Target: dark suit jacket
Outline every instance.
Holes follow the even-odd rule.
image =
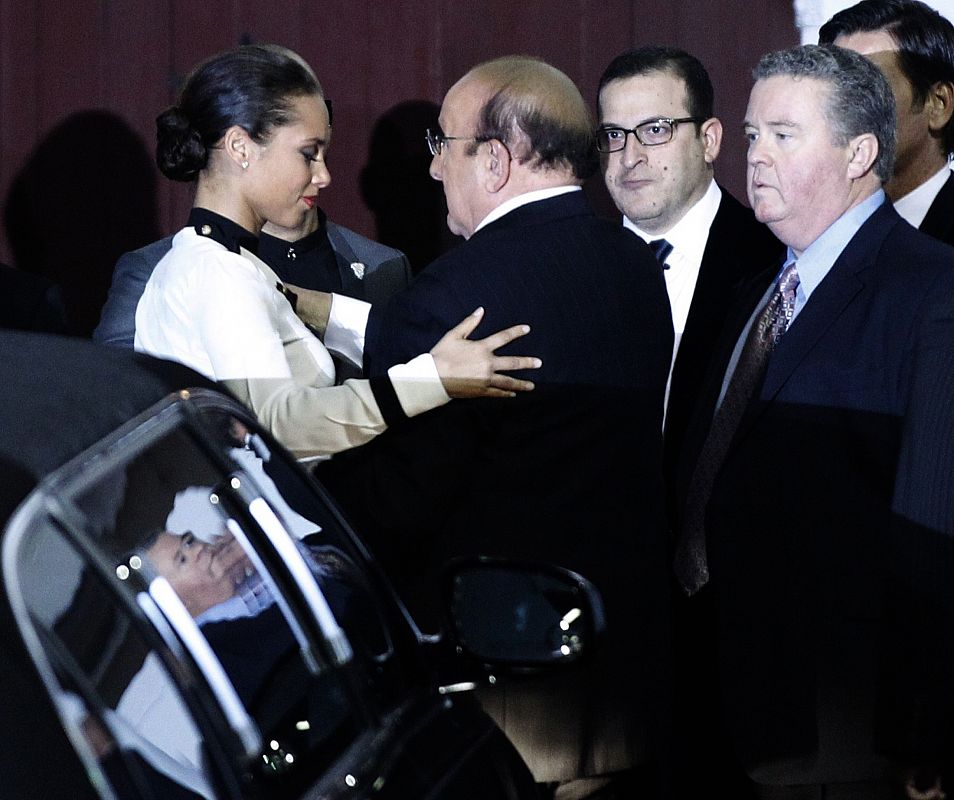
[[[487,309],[476,338],[517,323],[529,323],[533,331],[506,351],[541,356],[544,367],[530,375],[538,388],[516,399],[456,401],[385,433],[374,442],[321,464],[316,472],[364,532],[419,613],[433,608],[434,570],[449,555],[478,552],[550,560],[581,571],[604,592],[611,629],[633,646],[615,650],[617,679],[592,680],[594,696],[614,686],[614,700],[577,705],[564,693],[546,704],[551,715],[562,715],[573,730],[604,724],[619,731],[646,724],[646,705],[661,699],[658,669],[666,650],[668,596],[661,472],[661,410],[672,342],[670,312],[661,273],[648,248],[635,235],[593,214],[581,192],[524,205],[477,232],[464,244],[434,262],[369,325],[367,352],[373,374],[428,349],[453,325],[479,305]],[[592,751],[576,752],[560,763],[563,769],[604,771],[604,764]],[[552,780],[569,776],[537,771]],[[551,731],[554,751],[560,736]]]
[[[945,243],[954,245],[954,173],[947,180],[933,202],[920,226],[919,230]]]
[[[806,783],[859,780],[878,776],[885,765],[875,753],[875,719],[902,693],[922,695],[927,686],[912,686],[895,656],[910,645],[898,608],[910,607],[912,585],[922,586],[924,549],[897,524],[902,519],[934,508],[933,520],[947,537],[954,532],[949,475],[925,482],[937,496],[939,483],[947,486],[942,497],[930,497],[911,478],[944,461],[928,454],[951,447],[951,430],[925,430],[924,420],[935,418],[937,410],[919,400],[919,387],[928,386],[953,402],[952,372],[934,373],[939,351],[949,360],[954,350],[954,250],[912,229],[887,202],[859,230],[783,337],[770,360],[761,393],[748,409],[717,477],[707,511],[706,527],[712,584],[719,610],[719,651],[725,708],[734,747],[752,775],[765,783]],[[733,344],[773,276],[770,269],[733,316],[700,412],[687,438],[687,453],[699,452]],[[879,748],[898,754],[897,741],[906,737],[908,707],[879,732]],[[682,495],[687,487],[694,459],[688,457],[680,469]],[[896,485],[908,492],[891,510]],[[931,688],[950,693],[943,681]]]
[[[68,323],[60,286],[51,282],[47,278],[15,268],[0,263],[0,328],[25,331],[52,333],[68,333]]]
[[[406,258],[401,252],[367,239],[352,231],[327,221],[327,235],[337,259],[342,282],[342,293],[373,303],[384,303],[393,294],[408,285],[411,275],[410,268]],[[115,267],[107,301],[102,311],[100,322],[91,337],[96,341],[132,349],[134,345],[136,308],[154,268],[162,257],[171,249],[173,236],[169,236],[121,256]],[[363,278],[359,279],[351,265],[357,261],[365,265]],[[281,263],[269,264],[282,277]]]
[[[719,208],[709,232],[687,320],[673,369],[667,410],[664,446],[664,463],[670,501],[670,514],[674,509],[673,488],[678,460],[689,421],[703,386],[710,358],[728,313],[736,299],[742,284],[764,270],[780,256],[785,248],[765,226],[757,222],[752,211],[741,204],[723,188]]]

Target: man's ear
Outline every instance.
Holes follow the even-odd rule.
[[[506,186],[510,179],[512,163],[512,156],[506,145],[498,139],[491,139],[484,143],[483,163],[486,170],[485,187],[489,193],[496,193],[500,191]]]
[[[712,164],[718,156],[720,151],[723,131],[722,123],[718,118],[712,117],[701,124],[700,129],[700,136],[702,137],[704,149],[704,159],[708,164]]]
[[[229,128],[222,137],[222,151],[229,162],[242,170],[246,170],[260,149],[244,128],[236,125]]]
[[[929,128],[933,134],[940,135],[954,113],[954,84],[947,82],[937,82],[929,89],[925,104],[925,110],[928,115],[928,122]]]
[[[851,140],[848,145],[849,160],[848,165],[848,178],[857,179],[862,177],[870,171],[880,151],[878,140],[873,133],[863,133]]]

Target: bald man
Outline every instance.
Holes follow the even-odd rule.
[[[543,61],[509,56],[474,67],[448,91],[439,116],[440,130],[428,132],[432,177],[444,184],[450,229],[467,241],[430,265],[368,325],[371,374],[379,373],[434,339],[460,309],[487,308],[481,327],[529,322],[525,350],[543,358],[530,396],[498,402],[462,402],[450,413],[430,414],[385,437],[381,444],[322,466],[319,472],[361,527],[376,539],[376,552],[394,572],[405,574],[404,591],[419,612],[434,608],[432,574],[446,557],[475,552],[554,561],[591,577],[603,594],[610,623],[610,640],[587,670],[542,686],[535,684],[486,701],[543,783],[590,779],[575,797],[608,779],[653,783],[661,736],[654,722],[664,690],[668,595],[661,464],[662,410],[674,334],[662,271],[644,242],[614,222],[596,217],[579,187],[597,168],[593,123],[581,95],[568,77]]]

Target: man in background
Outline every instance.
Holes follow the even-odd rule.
[[[674,47],[644,46],[620,54],[606,67],[599,84],[597,141],[607,188],[623,216],[622,224],[652,246],[663,268],[675,332],[674,360],[668,386],[664,439],[664,464],[670,519],[675,517],[675,475],[680,450],[717,338],[740,285],[779,259],[784,248],[754,215],[714,180],[714,164],[722,146],[723,126],[714,113],[714,91],[707,71],[695,56]],[[713,634],[712,610],[707,592],[689,602],[677,595],[675,605],[677,713],[675,732],[680,763],[693,766],[676,770],[674,778],[686,795],[706,794],[717,784],[734,797],[742,797],[747,787],[740,771],[731,769],[732,757],[723,750],[725,740],[712,725],[717,721],[718,688],[712,682],[714,668],[703,659],[712,650],[701,642]]]
[[[949,244],[954,244],[954,182],[949,165],[954,143],[954,25],[939,13],[919,0],[865,0],[836,14],[820,30],[820,42],[833,44],[862,53],[882,69],[894,93],[898,128],[897,161],[893,172],[884,189],[900,215],[920,230]]]
[[[663,267],[675,332],[674,362],[668,387],[664,445],[667,480],[672,476],[692,409],[701,387],[713,345],[740,282],[766,268],[783,251],[780,244],[749,210],[715,182],[714,164],[722,145],[723,126],[714,113],[714,93],[709,75],[697,58],[678,48],[647,45],[620,54],[608,66],[600,79],[598,95],[599,124],[597,138],[606,186],[623,218],[623,225],[650,244]]]

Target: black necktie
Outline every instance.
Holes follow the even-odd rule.
[[[722,402],[715,414],[691,479],[674,564],[675,575],[688,595],[694,594],[706,584],[709,578],[705,534],[705,514],[714,483],[744,412],[762,384],[769,357],[791,321],[799,278],[794,260],[783,269],[770,299],[754,320],[745,341],[735,370],[731,377]]]
[[[665,262],[673,250],[673,245],[663,238],[649,241],[648,245],[653,252],[656,259],[664,270],[669,268]]]

